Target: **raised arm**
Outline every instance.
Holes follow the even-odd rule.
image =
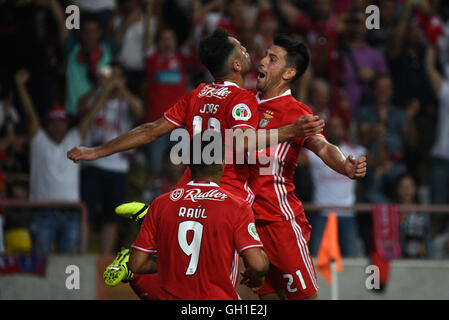
[[[363,178],[366,174],[366,157],[364,156],[357,159],[352,155],[345,157],[339,148],[339,147],[330,143],[322,136],[312,136],[307,139],[304,144],[305,147],[315,153],[324,163],[335,171],[352,179],[358,179]]]
[[[436,94],[438,95],[440,91],[441,86],[443,79],[441,75],[438,71],[435,66],[436,62],[436,47],[432,45],[429,45],[427,49],[425,60],[425,69],[431,86]]]
[[[105,88],[101,94],[95,102],[93,108],[89,110],[81,120],[79,124],[79,128],[80,134],[82,141],[86,135],[90,125],[100,110],[103,106],[106,100],[109,96],[111,92],[117,84],[117,83],[111,80],[106,83]]]
[[[130,90],[126,87],[125,80],[122,78],[118,80],[118,87],[121,93],[127,102],[129,106],[131,115],[134,120],[134,121],[139,122],[143,119],[144,115],[144,112],[142,108],[139,104],[138,102],[138,98],[132,93],[131,94]]]
[[[235,130],[233,134],[236,150],[242,150],[246,152],[251,152],[260,148],[260,146],[269,147],[273,144],[278,144],[297,137],[300,137],[304,138],[313,135],[315,135],[323,131],[325,125],[324,120],[320,120],[318,116],[310,115],[304,115],[297,119],[294,123],[275,129],[269,130],[259,129],[255,131],[254,139],[245,139],[249,132],[246,130],[253,130],[251,129],[243,128],[240,130]]]
[[[154,44],[154,40],[152,35],[151,24],[151,19],[154,13],[154,6],[155,8],[154,0],[147,0],[143,2],[145,3],[144,25],[144,46],[143,46],[145,55],[151,48],[152,48]]]
[[[59,39],[61,43],[62,43],[66,40],[68,36],[70,31],[67,28],[65,24],[65,18],[63,8],[59,2],[58,0],[48,0],[48,4],[51,11],[58,25]]]
[[[28,123],[29,134],[31,138],[36,135],[40,128],[40,122],[37,114],[32,100],[26,87],[26,84],[29,78],[29,74],[27,70],[23,69],[17,72],[15,76],[16,83],[18,90],[19,96],[23,106]]]
[[[131,149],[140,147],[146,144],[151,143],[161,136],[168,133],[177,127],[175,126],[163,118],[161,118],[153,122],[143,124],[108,142],[100,146],[91,148],[83,147],[76,147],[67,152],[67,157],[75,162],[82,160],[93,160]]]
[[[389,45],[388,55],[389,59],[394,59],[398,57],[401,52],[407,30],[407,27],[411,13],[412,13],[413,5],[411,0],[405,0],[403,10],[390,42]]]

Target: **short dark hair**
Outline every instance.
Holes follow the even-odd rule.
[[[191,172],[192,178],[209,176],[213,176],[217,174],[221,169],[221,164],[224,158],[225,153],[223,136],[218,132],[210,130],[207,130],[202,133],[197,134],[193,136],[190,142],[189,151],[190,154],[189,159],[189,165]],[[209,146],[212,142],[216,148],[212,149],[210,156],[215,160],[211,163],[206,163],[204,158],[202,157],[204,149]],[[211,133],[213,138],[209,141],[204,141],[203,136],[206,132]],[[221,156],[219,159],[215,159],[215,151],[221,152]],[[200,155],[198,160],[198,154]]]
[[[281,47],[287,51],[286,60],[287,66],[296,69],[296,74],[292,81],[293,83],[300,78],[304,73],[308,67],[310,62],[310,53],[306,45],[300,41],[286,35],[282,34],[275,37],[273,43],[275,45]]]
[[[202,63],[210,72],[214,78],[220,78],[224,77],[228,75],[229,71],[227,67],[227,62],[235,47],[229,40],[229,35],[227,31],[218,27],[211,35],[201,40],[199,46],[198,50],[199,58]]]

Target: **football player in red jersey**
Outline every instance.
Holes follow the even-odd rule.
[[[238,40],[229,36],[225,30],[217,29],[212,35],[202,40],[198,50],[200,59],[214,77],[215,82],[208,84],[203,83],[181,99],[159,119],[153,122],[143,124],[103,145],[94,148],[76,147],[67,152],[67,157],[75,162],[82,160],[93,160],[150,143],[177,128],[185,127],[191,137],[196,133],[209,129],[224,132],[225,129],[234,129],[239,128],[241,133],[246,130],[256,130],[258,121],[257,102],[254,95],[243,88],[244,77],[249,72],[251,65],[248,53]],[[277,130],[278,141],[283,141],[295,137],[303,137],[323,131],[324,122],[317,117],[313,117],[308,115],[300,118],[295,122]],[[247,166],[227,165],[221,185],[243,198],[251,198],[250,192],[245,185],[248,175]],[[189,173],[187,169],[182,183],[189,181]],[[270,132],[264,135],[268,145],[270,142]],[[245,144],[242,148],[250,150],[250,146]]]
[[[304,137],[294,138],[269,148],[267,152],[256,152],[251,155],[257,158],[270,157],[273,165],[268,169],[259,164],[250,166],[249,184],[255,195],[253,210],[255,214],[257,229],[271,264],[264,285],[258,292],[262,299],[286,298],[291,299],[317,299],[318,284],[315,271],[308,248],[311,227],[305,216],[301,201],[294,195],[293,177],[299,154],[303,147],[308,148],[316,154],[332,169],[352,179],[359,179],[366,175],[366,157],[355,159],[353,155],[345,156],[338,147],[328,142],[322,133]],[[289,37],[281,35],[276,37],[273,44],[267,51],[258,68],[259,74],[257,81],[259,112],[260,119],[259,127],[266,129],[276,128],[292,123],[300,116],[313,114],[310,108],[293,97],[290,90],[290,85],[303,74],[309,65],[310,56],[307,48],[304,44]]]
[[[258,288],[262,285],[264,276],[268,269],[269,264],[256,231],[253,214],[249,204],[244,200],[231,196],[229,192],[218,186],[224,171],[224,156],[216,162],[206,165],[202,158],[199,164],[190,164],[192,180],[181,188],[175,189],[171,192],[163,195],[154,200],[145,217],[139,233],[131,247],[132,251],[129,260],[129,267],[132,272],[148,274],[157,272],[157,279],[145,278],[150,282],[160,284],[157,298],[162,300],[181,299],[200,300],[204,299],[217,300],[239,299],[235,288],[238,272],[238,255],[242,256],[246,266],[244,281],[249,287]],[[157,253],[157,263],[150,257]],[[205,142],[200,142],[202,151],[206,146]],[[154,293],[144,291],[139,293],[151,295]],[[189,154],[193,154],[193,148]]]

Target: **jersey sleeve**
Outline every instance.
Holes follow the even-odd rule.
[[[236,227],[234,234],[235,247],[240,255],[246,250],[251,248],[264,247],[257,233],[254,221],[254,215],[248,203],[242,202],[240,209],[236,213],[237,220],[235,225]]]
[[[189,93],[180,98],[177,103],[164,113],[164,118],[169,122],[175,126],[179,128],[182,128],[186,126],[187,110],[188,110],[191,93]]]
[[[242,127],[250,128],[256,130],[258,126],[258,105],[257,100],[254,94],[248,91],[243,91],[242,89],[242,93],[238,94],[232,101],[230,105],[230,109],[227,114],[227,118],[228,128],[233,129],[237,128]]]
[[[302,103],[300,104],[301,108],[301,111],[297,114],[296,114],[294,119],[296,120],[298,118],[304,115],[314,115],[314,114],[310,107]],[[310,138],[316,136],[320,136],[325,138],[324,134],[323,133],[319,133],[317,134],[311,135],[304,138],[296,138],[297,143],[302,147],[300,148],[302,148],[305,142]]]
[[[131,248],[141,251],[154,254],[157,253],[156,229],[156,215],[157,199],[152,204],[148,210],[136,239],[131,246]]]

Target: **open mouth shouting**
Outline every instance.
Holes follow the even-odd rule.
[[[265,78],[266,76],[266,71],[262,70],[264,69],[259,68],[258,71],[258,75],[257,79],[260,80]]]

